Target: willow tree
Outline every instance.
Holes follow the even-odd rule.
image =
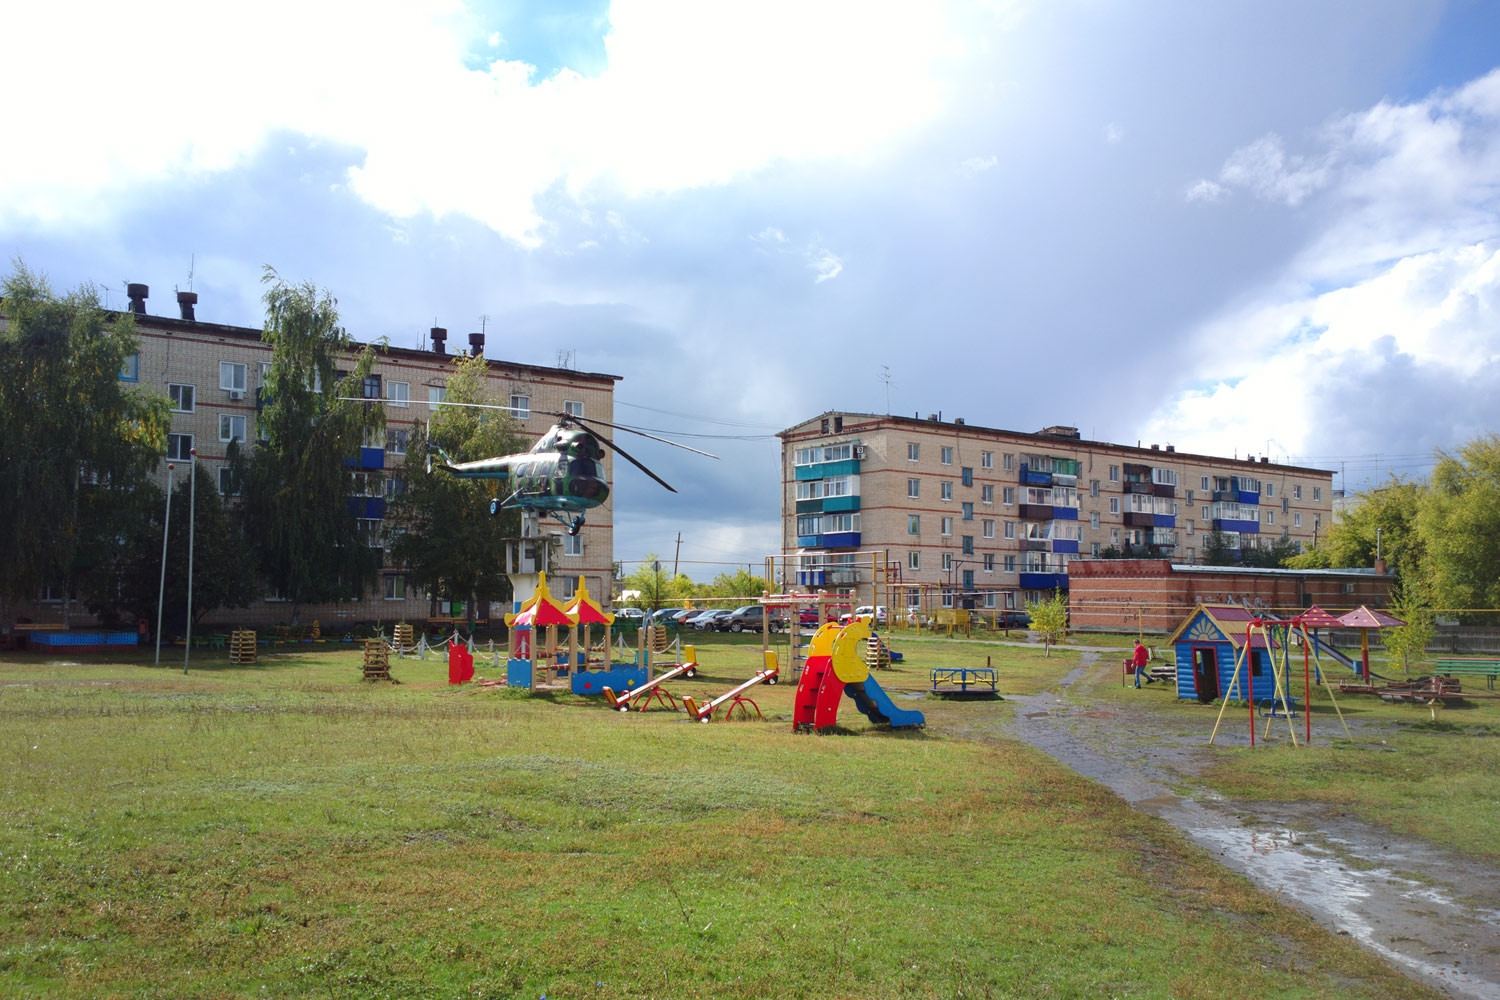
[[[261,577],[274,593],[292,603],[292,620],[297,622],[302,604],[359,599],[377,583],[382,556],[361,529],[351,502],[351,464],[367,441],[383,447],[384,410],[379,398],[361,402],[362,389],[373,368],[376,353],[368,345],[357,355],[352,371],[340,373],[337,365],[355,346],[339,322],[336,300],[310,283],[289,284],[268,266],[264,272],[266,319],[262,340],[272,346],[272,358],[260,390],[257,442],[242,473],[246,535]]]
[[[138,344],[130,314],[112,316],[100,308],[97,289],[87,284],[64,296],[55,295],[44,280],[18,261],[0,289],[0,500],[0,628],[13,625],[16,602],[35,599],[42,588],[53,584],[71,593],[74,573],[91,557],[83,541],[94,534],[89,518],[112,507],[111,497],[125,496],[149,474],[164,451],[170,416],[166,397],[138,386]]]
[[[1440,452],[1427,489],[1418,508],[1417,524],[1425,550],[1431,596],[1438,607],[1449,609],[1483,609],[1487,611],[1500,607],[1500,434],[1486,433],[1463,445],[1456,454]]]
[[[459,479],[433,466],[442,461],[438,451],[455,461],[470,461],[519,452],[528,447],[517,422],[488,389],[488,367],[482,355],[455,360],[455,370],[448,380],[445,401],[472,405],[441,405],[427,428],[417,429],[408,445],[403,489],[386,514],[394,536],[391,543],[391,559],[404,570],[408,588],[426,591],[440,598],[466,601],[469,627],[472,632],[476,605],[480,600],[509,601],[512,593],[502,557],[504,543],[520,535],[520,512],[511,509],[489,514],[491,499],[505,500],[509,488],[495,481]]]

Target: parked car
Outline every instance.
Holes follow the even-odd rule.
[[[681,627],[691,618],[701,613],[703,609],[695,608],[690,608],[686,609],[674,609],[671,615],[671,622],[679,627]]]
[[[839,620],[841,624],[847,624],[855,618],[862,617],[872,617],[877,626],[886,626],[888,618],[887,608],[883,606],[858,606],[852,612],[841,615]]]
[[[613,610],[617,621],[626,622],[633,622],[638,624],[643,621],[645,614],[642,609],[635,607],[624,607]]]
[[[1023,610],[1001,610],[996,612],[996,627],[1000,629],[1025,629],[1031,624],[1030,614]]]
[[[688,620],[688,624],[694,629],[698,631],[719,630],[718,620],[731,613],[726,609],[708,609]]]
[[[734,632],[761,630],[766,620],[765,608],[760,604],[741,606],[728,615],[725,624],[729,631]],[[771,631],[777,631],[786,625],[785,616],[773,611],[769,623]]]
[[[810,625],[816,626],[820,623],[817,608],[800,608],[798,619],[800,624],[805,626]],[[824,620],[830,622],[838,620],[832,608],[826,610]]]

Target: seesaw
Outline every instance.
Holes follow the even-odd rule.
[[[717,709],[727,702],[724,718],[729,719],[737,708],[744,718],[748,718],[750,709],[754,710],[756,717],[763,718],[757,704],[744,695],[745,691],[760,683],[775,684],[779,678],[779,669],[775,652],[768,650],[764,653],[766,667],[758,672],[750,679],[700,707],[691,696],[684,696],[682,701],[689,717],[708,724]]]

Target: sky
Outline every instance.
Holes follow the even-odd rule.
[[[656,552],[702,580],[779,551],[779,431],[830,409],[929,415],[1026,432],[1067,423],[1088,438],[1328,467],[1349,491],[1429,471],[1435,454],[1500,428],[1500,6],[1483,0],[1220,0],[1214,3],[1089,0],[546,2],[268,0],[252,6],[145,0],[129,5],[61,0],[8,11],[0,89],[18,96],[0,166],[0,249],[65,289],[93,280],[121,307],[129,280],[152,286],[151,311],[173,314],[171,290],[193,284],[201,320],[259,327],[262,266],[329,289],[352,336],[417,348],[433,324],[459,344],[484,322],[491,357],[619,375],[614,418],[717,453],[715,461],[647,441],[626,447],[680,490],[671,495],[620,462],[614,494],[615,558],[627,564]]]

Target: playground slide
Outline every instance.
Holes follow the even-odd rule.
[[[864,681],[846,684],[844,690],[861,712],[877,724],[888,724],[894,728],[904,728],[925,725],[925,716],[919,711],[897,708],[872,675]]]
[[[1320,657],[1325,654],[1332,660],[1358,674],[1362,670],[1359,662],[1338,650],[1317,636],[1313,636],[1315,649]]]

